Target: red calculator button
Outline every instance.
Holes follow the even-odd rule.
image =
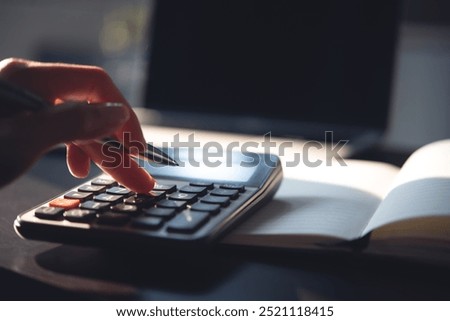
[[[76,199],[67,199],[60,198],[52,200],[49,204],[49,206],[63,208],[67,210],[70,209],[78,208],[79,204],[80,204],[80,200]]]

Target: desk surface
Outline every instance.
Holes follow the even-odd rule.
[[[63,151],[57,150],[46,155],[23,177],[0,190],[0,196],[3,201],[0,205],[0,279],[2,286],[0,299],[120,299],[173,300],[356,300],[364,299],[407,300],[421,299],[444,300],[450,299],[448,269],[399,261],[384,261],[350,255],[341,256],[305,253],[286,253],[234,248],[220,248],[207,256],[195,259],[158,252],[153,249],[136,252],[88,248],[22,240],[15,233],[12,226],[16,215],[76,185],[79,181],[71,177],[66,168]],[[99,173],[94,167],[91,177]]]

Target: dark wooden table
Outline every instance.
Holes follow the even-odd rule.
[[[0,285],[0,299],[7,300],[111,299],[128,300],[338,300],[448,300],[450,296],[450,272],[447,268],[394,260],[381,260],[349,254],[344,256],[330,254],[296,253],[238,248],[219,248],[208,255],[193,257],[180,254],[163,252],[150,248],[129,251],[81,247],[23,240],[18,237],[13,229],[13,221],[18,214],[80,183],[77,179],[72,178],[66,168],[63,151],[57,150],[46,155],[23,177],[0,190]],[[98,169],[93,168],[91,177],[99,173]]]

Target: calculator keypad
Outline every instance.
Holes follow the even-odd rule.
[[[101,177],[64,194],[63,198],[59,198],[49,202],[48,206],[40,207],[33,212],[35,217],[51,222],[66,221],[70,223],[86,223],[93,227],[125,228],[132,231],[150,231],[154,233],[162,231],[167,234],[173,234],[186,235],[194,233],[221,215],[230,215],[239,205],[239,201],[244,202],[250,195],[242,196],[246,189],[243,185],[229,184],[218,184],[206,182],[180,182],[164,181],[156,184],[154,190],[148,194],[136,194],[109,178]],[[234,207],[229,205],[234,203]]]

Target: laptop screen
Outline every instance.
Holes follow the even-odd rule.
[[[151,33],[151,49],[145,101],[146,106],[170,115],[165,124],[210,129],[233,129],[230,121],[238,115],[254,124],[261,119],[265,127],[261,131],[273,130],[279,134],[296,135],[295,131],[308,126],[295,126],[296,121],[303,124],[326,124],[327,131],[339,126],[351,126],[384,129],[387,121],[398,12],[398,3],[394,1],[327,0],[317,1],[277,0],[164,0],[157,2]],[[247,132],[243,124],[237,131]],[[201,117],[209,115],[213,122]],[[284,126],[284,121],[294,126]],[[282,133],[287,130],[295,132]]]

